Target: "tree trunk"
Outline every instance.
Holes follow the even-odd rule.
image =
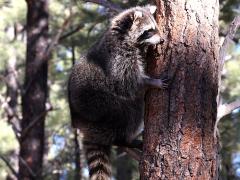
[[[75,152],[75,163],[74,161],[75,165],[75,169],[74,180],[81,180],[82,178],[82,171],[81,156],[81,151],[80,144],[78,138],[80,138],[79,135],[79,133],[77,129],[74,129],[74,136]]]
[[[213,179],[218,179],[218,141],[214,136],[214,126],[216,119],[217,104],[216,100],[218,88],[218,48],[219,44],[218,37],[218,12],[219,10],[218,1],[214,0],[177,0],[173,1],[169,0],[155,0],[158,7],[156,18],[158,22],[160,30],[165,39],[164,45],[160,45],[149,53],[148,72],[152,77],[158,77],[165,74],[170,78],[170,84],[168,90],[152,90],[147,93],[146,99],[145,123],[143,156],[140,166],[142,180],[177,179],[200,179],[204,180]]]
[[[19,174],[19,179],[42,179],[39,177],[41,174],[42,167],[44,148],[44,123],[46,112],[45,106],[47,95],[47,77],[48,69],[47,58],[45,54],[48,43],[48,0],[26,0],[28,9],[27,16],[27,49],[26,64],[25,77],[24,88],[22,96],[22,106],[23,118],[21,124],[22,130],[20,146]],[[32,122],[35,125],[30,128],[29,126]]]

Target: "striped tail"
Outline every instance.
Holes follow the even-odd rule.
[[[110,180],[111,178],[111,174],[110,155],[111,147],[107,145],[102,145],[87,143],[85,144],[84,142],[84,146],[85,148],[87,161],[89,169],[90,180]]]

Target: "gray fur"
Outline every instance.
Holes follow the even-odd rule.
[[[159,80],[157,86],[162,88],[163,84],[161,80],[152,79],[145,75],[144,68],[145,56],[144,49],[151,44],[143,42],[147,39],[140,39],[144,32],[155,26],[154,34],[158,33],[156,23],[152,15],[147,7],[135,7],[121,13],[113,19],[111,25],[99,41],[97,41],[73,68],[69,81],[69,99],[70,109],[73,127],[79,128],[83,134],[83,139],[86,143],[85,148],[88,154],[91,146],[96,146],[100,149],[105,146],[109,147],[113,144],[120,144],[129,143],[136,137],[140,130],[143,123],[144,103],[144,93],[146,84],[152,84]],[[100,174],[98,178],[95,174],[91,174],[92,179],[100,179]],[[95,173],[101,174],[104,170],[100,168]],[[107,172],[106,178],[102,179],[108,179],[110,175]],[[90,174],[94,172],[90,169]],[[91,161],[89,165],[91,168]]]

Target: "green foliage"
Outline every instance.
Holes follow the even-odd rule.
[[[220,10],[221,8],[220,15],[220,19],[223,20],[228,23],[232,21],[234,17],[235,17],[240,14],[239,0],[220,0]]]
[[[0,122],[0,132],[1,132],[0,136],[1,142],[0,140],[0,145],[1,149],[0,150],[0,154],[5,154],[10,151],[12,151],[17,148],[18,148],[18,146],[15,136],[11,127],[7,122],[1,121]]]

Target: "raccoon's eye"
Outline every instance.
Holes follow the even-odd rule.
[[[157,31],[153,29],[149,29],[149,30],[144,31],[142,35],[139,36],[138,41],[142,41],[143,40],[148,39],[157,33]]]

